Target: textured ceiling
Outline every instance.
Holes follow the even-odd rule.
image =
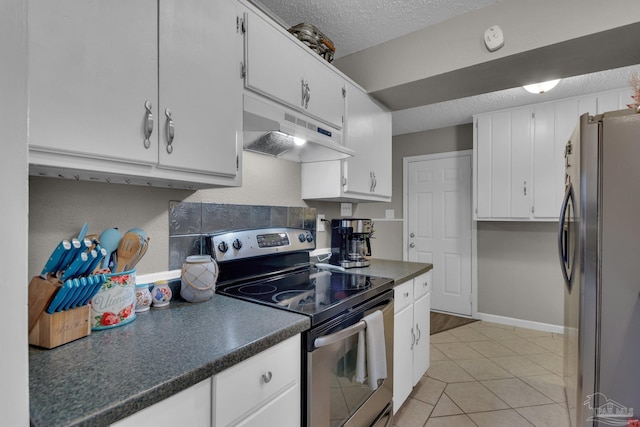
[[[462,14],[496,3],[498,0],[250,0],[271,14],[286,28],[304,22],[315,25],[336,44],[336,59],[441,22]],[[520,106],[602,91],[621,88],[629,85],[629,79],[632,73],[640,73],[639,65],[563,79],[554,90],[542,95],[532,95],[520,88],[503,90],[427,105],[393,111],[393,134],[397,135],[462,124],[471,123],[473,114]]]
[[[263,6],[277,16],[285,27],[290,27],[302,22],[314,25],[334,42],[336,48],[335,59],[344,56],[438,23],[473,10],[495,3],[498,0],[293,0],[254,0],[253,3]]]

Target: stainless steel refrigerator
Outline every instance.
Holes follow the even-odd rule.
[[[624,110],[591,117],[586,114],[582,116],[565,149],[565,194],[560,215],[558,243],[561,267],[565,281],[564,376],[567,400],[572,426],[640,425],[628,421],[640,419],[640,149],[640,115],[631,110]]]

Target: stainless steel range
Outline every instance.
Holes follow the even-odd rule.
[[[308,252],[316,248],[314,238],[309,230],[286,228],[241,230],[210,236],[208,245],[220,268],[216,293],[310,316],[311,329],[303,334],[303,404],[301,426],[390,426],[392,419],[393,362],[393,281],[389,279],[318,268],[310,264]]]

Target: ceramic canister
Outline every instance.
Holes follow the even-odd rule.
[[[136,284],[135,291],[136,296],[135,311],[137,313],[144,312],[149,310],[151,306],[152,302],[152,298],[150,290],[150,285],[146,283]]]
[[[180,293],[181,297],[190,302],[200,302],[208,300],[213,296],[218,275],[218,266],[210,256],[206,255],[204,256],[189,256],[182,265],[181,280],[181,288]]]
[[[91,302],[91,321],[93,330],[99,330],[111,328],[126,324],[134,320],[136,316],[134,308],[136,300],[135,289],[135,270],[131,270],[126,272],[109,274],[105,275],[106,279],[98,292],[93,298]]]

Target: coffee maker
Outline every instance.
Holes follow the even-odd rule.
[[[370,219],[362,219],[342,218],[342,219],[331,219],[331,247],[332,253],[330,263],[336,265],[346,268],[365,267],[370,265],[370,261],[367,257],[371,256],[371,249],[370,240],[373,234],[373,221]]]

